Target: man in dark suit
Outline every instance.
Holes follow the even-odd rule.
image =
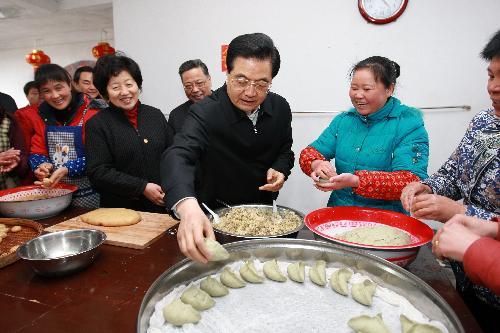
[[[4,110],[11,114],[14,114],[17,109],[18,109],[15,101],[10,95],[6,94],[0,92],[0,106],[3,107]]]
[[[273,79],[279,71],[280,63],[280,56],[271,38],[261,33],[237,36],[229,45],[227,56],[227,76],[226,83],[211,95],[200,102],[192,105],[181,132],[176,135],[173,145],[164,153],[161,164],[162,186],[166,192],[165,199],[166,204],[181,220],[177,235],[180,249],[188,258],[205,263],[210,255],[204,244],[204,237],[215,238],[211,224],[199,206],[199,200],[215,208],[219,200],[232,204],[255,203],[270,204],[276,194],[282,187],[293,166],[294,156],[292,149],[291,109],[284,98],[269,91]],[[201,172],[199,188],[195,188],[195,170],[198,162]]]
[[[171,111],[168,119],[168,123],[174,134],[180,132],[185,120],[190,107],[194,103],[201,101],[205,97],[211,95],[212,90],[211,78],[207,66],[199,59],[192,60],[189,60],[183,63],[179,68],[179,72],[186,96],[188,100]]]

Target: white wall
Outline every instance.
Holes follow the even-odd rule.
[[[23,89],[24,84],[33,79],[34,72],[32,66],[25,62],[25,55],[32,51],[28,48],[16,49],[2,50],[0,53],[0,91],[11,95],[15,100],[19,108],[28,104],[24,94]],[[87,41],[85,42],[77,42],[69,44],[59,45],[49,45],[42,48],[45,53],[50,56],[51,62],[63,66],[63,67],[80,60],[95,60],[92,55],[92,49],[97,43],[92,44],[92,42]],[[113,45],[114,41],[108,38],[108,42]]]
[[[500,28],[497,17],[500,10],[500,0],[484,0],[479,3],[467,0],[426,0],[410,1],[405,12],[396,22],[381,26],[369,25],[358,12],[357,1],[331,0],[302,1],[298,0],[254,0],[249,2],[226,0],[194,0],[174,1],[150,0],[138,1],[114,0],[114,28],[116,48],[124,51],[141,65],[144,79],[142,101],[160,108],[166,113],[185,100],[177,72],[179,64],[188,59],[202,58],[211,70],[214,87],[221,86],[225,77],[220,68],[220,44],[228,44],[236,35],[253,32],[265,32],[273,38],[282,55],[282,68],[273,82],[273,90],[287,98],[294,111],[335,111],[347,109],[350,105],[347,93],[349,68],[356,62],[374,54],[387,56],[400,64],[402,73],[395,93],[404,103],[419,107],[431,106],[470,105],[473,111],[429,112],[425,117],[431,139],[431,159],[430,172],[435,171],[455,147],[474,113],[490,105],[486,89],[486,65],[477,55],[490,36]],[[325,196],[317,192],[296,166],[278,201],[306,212],[327,203]],[[328,123],[332,116],[296,116],[293,122],[296,154],[316,137]]]

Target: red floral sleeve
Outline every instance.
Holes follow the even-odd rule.
[[[325,160],[324,156],[314,148],[309,146],[301,150],[299,162],[301,170],[309,177],[312,171],[311,164],[314,160]]]
[[[353,190],[355,193],[364,197],[376,199],[389,200],[398,200],[404,187],[411,182],[418,181],[421,179],[409,171],[396,171],[392,172],[359,170],[361,171],[355,171],[355,175],[359,176],[359,186]]]

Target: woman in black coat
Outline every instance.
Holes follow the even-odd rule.
[[[160,185],[160,158],[162,153],[172,142],[172,133],[163,114],[159,109],[140,103],[139,96],[142,84],[142,76],[138,65],[134,60],[122,55],[111,55],[100,58],[97,62],[93,72],[94,84],[105,99],[109,100],[109,107],[101,111],[88,122],[86,128],[87,175],[95,188],[100,192],[100,207],[121,207],[150,212],[164,212],[164,193]]]

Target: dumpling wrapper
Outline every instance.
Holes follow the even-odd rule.
[[[400,318],[402,329],[402,333],[442,333],[442,330],[432,325],[428,324],[419,323],[408,318],[404,315],[402,314],[401,313]]]
[[[359,283],[353,284],[351,290],[351,294],[354,300],[361,304],[369,306],[372,304],[373,296],[375,292],[377,285],[373,282],[369,280],[365,280]]]
[[[197,323],[201,318],[201,314],[189,304],[184,303],[179,299],[177,299],[163,308],[163,315],[165,320],[173,325],[177,326],[181,326],[188,323]]]
[[[352,277],[353,273],[352,271],[346,268],[342,268],[338,270],[334,272],[333,272],[330,278],[330,285],[333,290],[342,295],[347,296],[348,294],[348,282],[351,277]]]
[[[264,277],[259,274],[255,268],[253,260],[250,260],[245,262],[245,264],[241,267],[239,272],[240,272],[241,277],[246,281],[250,283],[261,283],[264,281]]]
[[[263,268],[264,274],[268,279],[279,282],[283,282],[287,281],[287,277],[282,273],[277,263],[276,259],[274,259],[264,263]]]
[[[215,302],[208,293],[194,286],[192,286],[185,290],[182,294],[180,299],[185,303],[190,305],[197,310],[201,311],[206,310],[214,306]]]
[[[211,254],[209,261],[220,261],[228,259],[230,255],[229,254],[227,250],[218,242],[214,240],[207,238],[205,238],[205,244]]]
[[[211,296],[214,297],[219,297],[227,295],[229,291],[223,284],[216,279],[211,277],[212,276],[209,276],[203,280],[200,284],[200,288]]]
[[[305,263],[301,261],[299,261],[294,263],[287,266],[287,269],[288,277],[292,280],[299,283],[303,283],[305,280]]]
[[[309,271],[309,276],[311,281],[316,284],[320,286],[324,286],[326,283],[326,262],[323,260],[320,260],[316,261],[315,266],[310,268]]]
[[[241,278],[237,276],[235,272],[233,271],[228,267],[225,267],[220,275],[220,279],[222,283],[223,284],[227,287],[236,289],[237,288],[241,288],[245,286],[246,284]]]
[[[380,312],[377,316],[371,317],[367,315],[361,315],[350,319],[347,324],[357,333],[392,333],[388,328],[383,321]]]

